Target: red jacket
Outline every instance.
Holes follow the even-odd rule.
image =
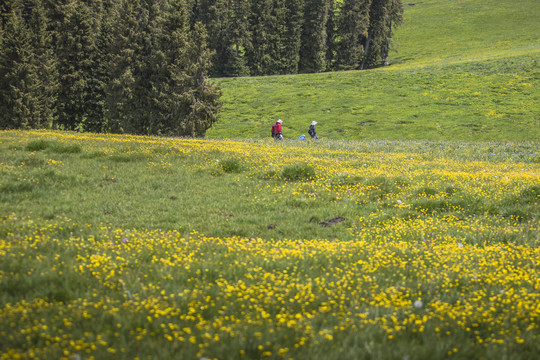
[[[282,127],[280,123],[276,123],[275,126],[275,134],[281,134],[282,132]]]

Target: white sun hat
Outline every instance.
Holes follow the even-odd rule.
[[[315,125],[318,123],[316,121],[312,121],[311,124],[311,125]]]
[[[280,124],[283,122],[281,121],[283,120],[279,119],[278,118],[277,123],[281,123]]]

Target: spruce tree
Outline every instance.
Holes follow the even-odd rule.
[[[181,0],[172,0],[163,24],[164,29],[161,34],[160,40],[161,48],[165,57],[163,69],[166,75],[163,82],[159,84],[159,96],[156,101],[159,105],[162,118],[159,134],[177,136],[186,136],[197,137],[204,136],[205,132],[216,120],[221,105],[219,101],[220,94],[219,89],[208,81],[208,73],[211,66],[211,60],[213,53],[208,47],[205,27],[199,22],[190,26],[188,6]]]
[[[249,26],[251,30],[251,36],[250,41],[246,50],[246,59],[252,75],[264,75],[269,74],[272,67],[272,61],[270,45],[273,40],[271,36],[271,30],[274,25],[272,15],[273,4],[271,0],[260,0],[251,2],[251,10],[248,18]]]
[[[158,134],[173,136],[183,135],[183,124],[188,113],[183,104],[184,80],[182,76],[184,60],[182,55],[182,50],[186,45],[189,40],[191,27],[195,27],[195,24],[190,25],[190,11],[192,7],[184,1],[180,0],[169,0],[169,9],[163,23],[163,29],[159,40],[161,48],[164,54],[167,65],[167,75],[165,81],[159,84],[157,101],[162,111],[162,118],[161,125],[157,131]]]
[[[46,127],[47,125],[42,113],[44,105],[43,100],[39,95],[41,91],[41,84],[36,67],[36,60],[34,56],[34,41],[32,32],[23,17],[23,3],[19,0],[15,0],[12,4],[11,12],[6,17],[7,21],[3,30],[0,46],[0,129],[25,129]]]
[[[362,38],[367,34],[369,23],[369,11],[372,0],[344,0],[341,8],[337,26],[339,41],[337,47],[338,49],[336,61],[337,68],[341,70],[348,70],[357,69],[360,67],[363,54]]]
[[[229,0],[229,5],[232,9],[231,29],[230,27],[232,48],[233,55],[228,67],[224,69],[223,76],[249,76],[249,69],[246,63],[246,58],[244,54],[246,48],[249,47],[250,37],[250,30],[248,24],[250,0]]]
[[[326,70],[327,45],[327,25],[331,2],[330,0],[306,0],[305,6],[304,19],[301,44],[299,71],[303,73],[308,73],[321,72]]]
[[[285,58],[286,50],[286,36],[287,32],[286,17],[287,13],[286,8],[286,0],[273,0],[270,11],[269,24],[267,30],[268,42],[267,47],[268,65],[265,70],[265,75],[284,74],[286,73],[287,64],[290,60]]]
[[[385,62],[388,57],[394,28],[402,25],[403,21],[403,5],[401,0],[390,0],[388,13],[388,17],[386,19],[386,36],[381,47],[381,57]]]
[[[161,130],[161,134],[180,136],[202,137],[216,120],[222,104],[219,100],[221,93],[218,87],[209,82],[208,76],[213,52],[208,48],[206,30],[205,26],[201,23],[196,23],[190,28],[182,25],[185,17],[181,6],[173,10],[172,17],[165,22],[167,31],[163,35],[164,52],[167,60],[167,81],[162,84],[159,101],[163,115],[163,126]]]
[[[370,25],[367,37],[364,40],[364,54],[361,68],[379,66],[385,62],[389,52],[390,43],[393,27],[401,24],[403,8],[400,0],[373,0],[370,9]]]
[[[109,76],[109,80],[106,84],[105,91],[104,128],[107,132],[120,133],[130,129],[130,101],[134,99],[133,90],[135,81],[134,76],[134,59],[138,46],[135,40],[132,29],[136,27],[135,2],[123,0],[114,5],[111,11],[111,23],[115,24],[114,28],[111,27],[107,51],[107,61],[105,65]]]
[[[251,33],[251,39],[246,51],[246,59],[253,75],[264,75],[296,73],[298,68],[302,21],[303,21],[302,11],[303,11],[302,0],[263,0],[252,2],[251,11],[249,18]]]
[[[94,65],[92,61],[96,50],[94,36],[96,29],[92,12],[86,4],[80,1],[71,1],[60,8],[61,14],[61,20],[59,24],[56,47],[57,63],[59,78],[59,82],[57,100],[58,124],[60,128],[68,130],[78,129],[83,122],[88,113],[87,102],[90,98],[91,91],[90,87],[91,75]]]
[[[114,25],[111,14],[112,10],[112,5],[109,1],[95,1],[91,8],[95,22],[93,25],[96,29],[96,34],[94,38],[94,45],[90,60],[92,65],[88,79],[88,94],[86,102],[86,113],[81,126],[82,130],[93,132],[101,132],[106,131],[105,116],[105,90],[110,78],[107,69],[107,65],[109,61],[109,52],[111,40],[111,35],[113,31]]]
[[[249,0],[209,0],[207,10],[201,9],[206,12],[207,16],[201,18],[201,22],[205,25],[208,36],[208,48],[215,53],[212,60],[212,67],[210,71],[210,76],[245,76],[250,74],[244,57],[243,52],[249,40],[248,24]]]
[[[124,0],[115,10],[115,30],[111,43],[111,55],[108,67],[110,76],[110,80],[106,90],[106,115],[108,130],[115,132],[167,135],[203,136],[208,128],[216,121],[219,108],[219,89],[208,82],[207,76],[211,65],[212,52],[208,48],[205,27],[200,23],[190,24],[188,13],[193,10],[193,5],[179,0],[130,1]]]
[[[52,46],[55,52],[58,45],[58,38],[61,33],[61,27],[65,20],[66,12],[65,8],[75,0],[43,0],[43,5],[45,9],[47,20],[48,18],[48,28],[50,32],[51,36]]]
[[[56,111],[54,105],[56,102],[58,83],[58,74],[51,33],[48,28],[48,22],[42,0],[30,0],[32,7],[31,15],[29,21],[29,25],[32,35],[33,61],[35,72],[38,78],[40,88],[36,96],[39,103],[39,109],[41,120],[43,127],[50,127],[55,123],[56,115]]]
[[[334,0],[330,0],[329,3],[328,18],[326,26],[326,51],[325,55],[326,65],[326,71],[335,70],[335,61],[337,53],[337,19],[338,15],[336,2]]]
[[[164,55],[159,47],[158,40],[160,36],[163,11],[166,4],[164,0],[121,0],[114,15],[115,31],[111,40],[110,57],[108,68],[111,79],[106,91],[106,104],[107,108],[106,117],[108,127],[111,131],[146,135],[155,133],[160,127],[161,115],[156,102],[158,86],[164,79]]]
[[[282,38],[285,45],[283,54],[281,55],[285,61],[281,73],[286,74],[294,74],[298,73],[302,40],[302,31],[304,23],[304,0],[289,0],[285,2],[285,36]]]
[[[0,3],[0,30],[4,29],[6,26],[9,20],[11,12],[11,2],[7,1],[3,1],[1,2]]]
[[[176,96],[179,100],[176,114],[179,122],[177,128],[177,135],[200,137],[216,122],[221,106],[219,99],[221,95],[219,88],[208,80],[208,70],[211,65],[212,52],[208,49],[206,30],[202,24],[197,23],[189,35],[189,39],[181,49],[181,53],[172,70],[171,75],[175,82],[178,89]]]
[[[199,22],[205,25],[208,36],[208,47],[213,51],[214,55],[212,61],[213,65],[210,71],[212,76],[223,76],[228,72],[234,60],[233,45],[233,36],[232,29],[234,25],[232,22],[233,18],[233,12],[234,8],[230,5],[230,0],[201,0],[197,2],[198,8],[195,13],[197,17],[195,22]]]

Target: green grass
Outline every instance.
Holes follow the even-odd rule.
[[[452,210],[472,197],[460,185],[449,182],[438,183],[437,188],[427,185],[423,177],[408,178],[401,169],[395,174],[368,175],[360,173],[365,166],[381,166],[368,160],[354,160],[354,154],[378,153],[415,158],[411,162],[416,170],[419,160],[434,161],[439,155],[456,161],[523,162],[536,166],[539,162],[538,143],[473,144],[450,142],[446,143],[403,141],[372,141],[356,142],[323,140],[315,142],[273,144],[271,140],[264,142],[230,143],[231,150],[222,150],[219,142],[200,152],[195,149],[188,152],[169,145],[158,146],[137,140],[121,141],[117,144],[92,139],[78,142],[64,141],[61,135],[55,135],[45,140],[29,140],[10,149],[9,141],[4,141],[3,152],[7,169],[0,184],[0,210],[5,214],[12,212],[38,218],[53,219],[60,215],[77,220],[82,224],[115,226],[142,229],[177,230],[186,235],[195,230],[210,236],[236,235],[240,236],[270,238],[277,237],[334,238],[349,239],[352,235],[349,229],[357,218],[366,216],[381,206],[387,208],[385,217],[416,217],[432,212],[456,213]],[[483,197],[475,207],[466,206],[465,215],[483,215],[487,210],[494,214],[513,213],[506,207],[536,208],[516,194],[515,198],[495,200]],[[413,211],[393,207],[396,197],[413,198]],[[333,161],[346,161],[348,168],[324,181],[326,173],[335,166]],[[318,223],[341,216],[350,220],[336,227],[321,228]],[[362,189],[363,196],[351,198],[345,188]],[[253,159],[248,153],[253,149],[267,153],[266,157]],[[535,211],[521,218],[530,220]],[[358,175],[351,178],[351,171],[360,171]],[[530,200],[535,196],[529,194],[522,197]],[[522,190],[534,193],[534,187]],[[259,164],[254,170],[253,161]]]
[[[181,139],[36,131],[0,131],[0,338],[0,355],[6,358],[78,358],[121,359],[147,358],[277,359],[414,358],[532,358],[538,351],[537,285],[540,237],[539,147],[537,142],[480,143],[413,141],[337,141],[325,139],[311,142],[261,140],[238,141]]]
[[[392,63],[406,68],[422,65],[444,65],[456,63],[485,61],[484,60],[527,55],[539,55],[539,41],[537,16],[540,11],[540,6],[537,1],[470,0],[450,1],[427,0],[412,2],[414,6],[405,6],[404,23],[395,33],[394,44],[390,59]]]
[[[540,351],[538,289],[540,254],[540,146],[538,140],[538,43],[532,30],[537,1],[477,1],[422,1],[406,8],[405,22],[396,39],[401,44],[390,68],[358,72],[220,80],[224,89],[225,113],[208,136],[242,138],[246,140],[178,139],[46,131],[0,131],[0,359],[329,359],[475,359],[486,358],[533,359]],[[306,133],[310,121],[317,118],[320,141],[271,141],[270,125],[277,116],[284,120],[286,138]],[[475,43],[451,42],[458,28]],[[410,39],[423,36],[428,48]],[[497,19],[497,28],[484,23],[490,18]],[[498,46],[503,36],[512,46]],[[445,16],[446,29],[435,20]],[[459,23],[464,17],[469,27]]]
[[[492,141],[527,141],[540,139],[540,83],[539,68],[540,40],[537,17],[540,7],[537,1],[494,1],[470,0],[466,1],[423,1],[405,7],[404,24],[397,31],[389,67],[371,70],[303,75],[226,79],[216,79],[223,91],[224,106],[220,121],[207,132],[207,136],[213,138],[264,138],[270,136],[270,127],[277,118],[284,119],[284,136],[296,139],[302,134],[306,135],[310,122],[316,120],[320,137],[335,139],[390,139]]]
[[[315,169],[309,165],[305,164],[295,164],[297,165],[286,166],[282,171],[282,178],[290,181],[307,180],[316,179]]]

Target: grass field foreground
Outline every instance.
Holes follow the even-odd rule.
[[[0,359],[31,358],[83,359],[187,358],[198,359],[371,359],[494,358],[531,359],[540,351],[539,207],[540,203],[538,143],[485,143],[390,141],[351,142],[343,141],[294,142],[193,140],[35,131],[0,132],[0,316]]]

